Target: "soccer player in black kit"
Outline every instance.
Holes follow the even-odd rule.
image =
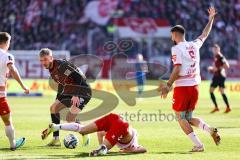
[[[52,50],[46,48],[42,48],[39,54],[41,65],[45,68],[49,70],[52,81],[54,83],[57,85],[57,94],[55,102],[50,106],[51,117],[52,123],[60,124],[60,116],[59,112],[65,108],[69,108],[66,118],[67,122],[75,122],[77,114],[81,111],[91,98],[91,89],[89,85],[86,81],[86,77],[82,73],[75,65],[65,60],[54,59],[53,56]],[[53,132],[53,137],[52,141],[47,146],[61,146],[61,143],[59,139],[59,131]],[[84,143],[89,143],[89,137],[85,136],[87,137],[83,137]],[[86,145],[88,144],[83,144]]]
[[[226,109],[224,113],[227,113],[231,111],[231,109],[229,105],[228,99],[225,93],[224,94],[226,76],[226,72],[225,70],[229,68],[229,64],[226,59],[222,54],[220,48],[218,44],[214,44],[213,48],[214,60],[214,64],[215,65],[208,67],[208,71],[213,74],[212,82],[210,86],[210,92],[211,98],[213,102],[215,107],[211,112],[211,113],[218,112],[219,110],[218,103],[217,105],[216,99],[214,94],[214,90],[218,87],[219,87],[219,90],[222,95],[224,101],[226,105]]]

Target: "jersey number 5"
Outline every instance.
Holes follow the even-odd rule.
[[[192,60],[194,60],[196,58],[195,55],[194,51],[192,49],[191,51],[190,49],[189,54]]]

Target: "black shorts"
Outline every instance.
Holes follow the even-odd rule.
[[[67,95],[57,94],[56,99],[57,100],[58,100],[68,108],[70,108],[72,106],[72,102],[71,101],[72,97],[71,95]],[[79,107],[78,105],[77,108],[81,109],[81,111],[90,100],[92,98],[90,97],[87,98],[79,97],[80,101]]]
[[[212,79],[211,87],[215,88],[219,86],[219,87],[224,88],[225,88],[225,82],[226,78],[222,76],[214,76]]]

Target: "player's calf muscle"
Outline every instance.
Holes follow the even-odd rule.
[[[84,134],[82,135],[93,133],[98,131],[98,129],[95,123],[91,123],[91,124],[84,126],[81,128],[80,134]]]

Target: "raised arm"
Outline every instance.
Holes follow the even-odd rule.
[[[208,10],[209,16],[209,20],[202,33],[200,36],[201,39],[206,39],[208,36],[212,28],[213,22],[214,22],[214,18],[217,13],[214,7],[210,7]]]

